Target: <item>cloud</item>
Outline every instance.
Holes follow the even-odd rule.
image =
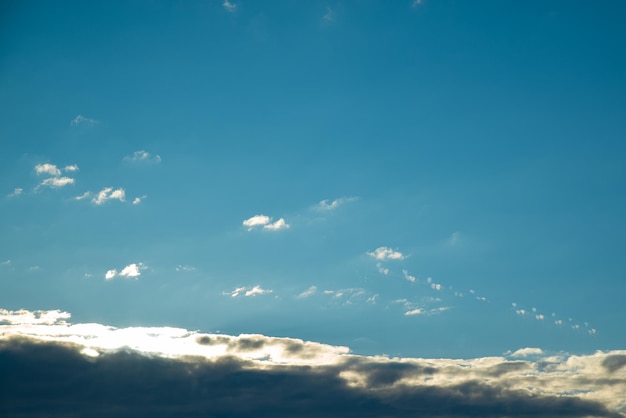
[[[222,4],[223,8],[228,12],[235,12],[237,8],[237,5],[233,3],[232,3],[228,0],[224,0],[224,1]]]
[[[273,291],[268,289],[263,289],[260,285],[256,285],[252,287],[238,287],[233,290],[229,292],[223,292],[222,294],[235,298],[239,296],[249,297],[253,297],[259,295],[273,293]]]
[[[111,187],[105,187],[91,201],[97,205],[101,205],[105,203],[110,200],[118,200],[121,202],[125,202],[125,191],[123,188],[115,189],[115,190]]]
[[[23,194],[23,189],[21,188],[15,188],[13,192],[7,195],[7,197],[12,198],[17,197]]]
[[[74,200],[83,200],[89,198],[91,196],[91,192],[87,191],[81,195],[77,196],[74,197]]]
[[[306,298],[311,296],[317,293],[317,287],[313,285],[314,286],[311,286],[307,289],[299,294],[297,297],[300,298]]]
[[[257,227],[262,227],[263,229],[276,231],[290,228],[290,225],[288,225],[283,217],[272,223],[272,218],[268,216],[264,215],[256,215],[252,217],[243,221],[242,225],[248,228],[248,231],[251,231]]]
[[[344,204],[350,202],[355,201],[359,198],[353,197],[342,197],[331,201],[327,200],[323,200],[319,202],[316,208],[320,210],[329,211],[333,210]]]
[[[153,155],[148,152],[143,150],[138,150],[140,151],[135,151],[132,155],[124,157],[124,161],[139,162],[145,162],[160,163],[162,158],[158,155]]]
[[[188,265],[179,265],[176,267],[176,271],[191,272],[196,270],[196,268],[192,266]]]
[[[74,172],[79,170],[79,167],[75,164],[71,165],[69,165],[64,168],[63,171],[70,172]]]
[[[333,9],[329,7],[327,7],[326,12],[323,16],[322,18],[323,22],[328,24],[336,22],[335,21],[335,13]]]
[[[404,315],[407,316],[420,315],[425,313],[425,310],[422,308],[416,308],[405,312]]]
[[[263,229],[271,230],[275,231],[290,228],[290,225],[285,222],[284,218],[279,219],[273,223],[268,224],[263,226]]]
[[[509,355],[512,357],[522,357],[535,356],[542,355],[545,353],[539,348],[532,348],[529,347],[525,348],[519,349]]]
[[[8,266],[12,264],[12,262],[9,258],[9,260],[6,260],[0,263],[0,265]]]
[[[378,260],[401,260],[405,258],[405,257],[401,252],[395,251],[390,248],[386,247],[380,247],[372,252],[368,252],[367,254],[372,257]]]
[[[144,195],[140,197],[135,197],[132,202],[133,206],[134,205],[140,204],[143,200],[147,198],[147,195]]]
[[[412,5],[412,6],[410,7],[415,8],[419,6],[422,5],[424,0],[413,0]]]
[[[38,187],[45,186],[55,188],[60,188],[70,184],[74,184],[75,180],[73,178],[65,177],[52,177],[44,180],[43,181]]]
[[[416,282],[416,277],[409,274],[407,270],[402,270],[404,278],[408,281],[413,283]]]
[[[146,265],[142,263],[133,263],[128,265],[123,268],[119,272],[115,269],[108,270],[105,274],[105,280],[111,280],[117,277],[134,278],[138,278],[141,274],[141,270],[147,269]]]
[[[376,264],[376,265],[378,272],[384,275],[389,275],[390,271],[388,268],[383,267],[381,263],[380,262]]]
[[[0,393],[0,410],[7,416],[42,416],[54,412],[54,416],[110,416],[113,410],[117,417],[158,416],[320,417],[386,417],[405,418],[419,416],[449,418],[472,417],[549,418],[588,417],[623,418],[626,411],[626,349],[582,355],[563,354],[540,357],[534,360],[487,357],[471,359],[427,359],[353,355],[348,348],[288,338],[278,338],[252,334],[235,336],[202,333],[169,327],[142,327],[120,328],[99,324],[71,324],[69,314],[58,311],[38,311],[43,321],[25,311],[0,311],[0,353],[0,368],[5,385]]]
[[[85,117],[81,115],[78,115],[70,122],[71,126],[77,127],[78,126],[85,126],[90,127],[98,124],[101,123],[97,120]]]
[[[60,176],[61,174],[61,170],[57,168],[57,166],[53,164],[45,163],[43,164],[38,164],[35,166],[35,170],[38,175],[47,174],[45,175]]]
[[[416,308],[409,310],[404,313],[405,316],[424,315],[432,315],[440,313],[446,311],[450,309],[449,307],[437,307],[435,308],[428,309],[422,308]]]

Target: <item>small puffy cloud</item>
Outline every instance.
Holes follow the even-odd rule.
[[[320,201],[316,207],[317,209],[322,210],[328,211],[333,210],[346,203],[351,202],[358,199],[355,197],[342,197],[332,201],[328,200],[324,200]]]
[[[71,126],[77,127],[80,126],[93,126],[99,123],[99,121],[95,119],[88,118],[81,115],[77,115],[71,122]]]
[[[121,202],[125,202],[125,192],[124,188],[114,189],[111,187],[106,187],[100,191],[91,201],[97,205],[101,205],[110,200],[118,200]]]
[[[74,197],[74,200],[83,200],[89,198],[91,196],[91,192],[87,191],[81,195],[77,196]]]
[[[416,277],[409,274],[407,270],[402,270],[403,275],[406,280],[413,283],[416,281]]]
[[[61,174],[61,170],[57,168],[57,166],[53,164],[45,163],[43,164],[37,164],[35,167],[35,172],[39,175],[46,174],[44,175],[60,176]]]
[[[524,357],[542,355],[545,353],[539,348],[535,348],[527,347],[525,348],[519,349],[514,352],[509,354],[512,357]]]
[[[119,271],[119,273],[117,269],[111,269],[106,272],[105,277],[106,280],[110,280],[116,277],[134,278],[138,278],[141,274],[141,270],[144,270],[148,267],[141,263],[133,263],[126,266]]]
[[[407,316],[421,315],[425,313],[425,310],[422,308],[416,308],[405,312],[404,315]]]
[[[71,165],[69,165],[64,168],[63,171],[68,172],[74,172],[79,170],[79,167],[75,164]]]
[[[366,253],[370,256],[378,260],[401,260],[405,258],[405,257],[401,252],[395,251],[390,248],[386,247],[379,247],[371,252]]]
[[[140,204],[143,200],[147,198],[147,195],[144,195],[140,197],[135,197],[132,202],[133,206],[134,205]]]
[[[252,217],[243,221],[242,225],[248,228],[248,231],[251,231],[257,227],[261,227],[264,229],[278,231],[276,230],[286,229],[290,227],[282,217],[276,221],[272,223],[272,218],[268,216],[264,215],[256,215]]]
[[[232,3],[228,0],[224,0],[224,1],[222,4],[223,7],[226,11],[231,13],[236,11],[237,9],[237,5],[234,3]]]
[[[13,192],[7,195],[10,199],[11,198],[17,197],[23,194],[23,189],[21,188],[15,188]]]
[[[285,222],[284,218],[281,218],[276,221],[263,226],[263,229],[271,230],[275,231],[290,228],[290,225]]]
[[[314,286],[311,286],[307,289],[299,294],[298,297],[299,298],[305,298],[309,297],[313,295],[317,292],[317,287],[313,285]]]
[[[38,187],[45,186],[55,188],[60,188],[70,184],[74,184],[75,182],[76,181],[72,178],[66,177],[52,177],[44,180]]]
[[[160,163],[162,158],[158,155],[153,155],[148,152],[143,150],[138,150],[140,151],[135,151],[132,155],[124,157],[124,161],[139,162],[145,162]]]
[[[252,287],[241,286],[243,287],[238,287],[233,290],[229,292],[224,292],[221,294],[225,295],[230,296],[234,298],[241,296],[248,297],[252,297],[265,294],[273,293],[273,291],[269,289],[263,289],[260,285],[256,285]]]

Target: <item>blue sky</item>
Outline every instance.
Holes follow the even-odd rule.
[[[0,139],[0,308],[55,309],[71,312],[75,321],[120,325],[170,326],[231,334],[255,333],[349,346],[354,353],[457,358],[496,355],[523,347],[583,353],[624,348],[626,273],[623,254],[626,243],[626,38],[623,34],[625,7],[621,2],[463,2],[448,0],[384,1],[208,1],[8,2],[0,8]]]

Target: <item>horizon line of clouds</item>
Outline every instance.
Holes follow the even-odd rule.
[[[285,386],[272,393],[276,396],[289,388],[297,388],[293,398],[301,405],[302,395],[326,397],[333,393],[353,408],[365,404],[369,411],[374,406],[395,407],[380,416],[414,416],[418,413],[434,416],[462,417],[469,416],[500,417],[586,417],[623,418],[626,408],[626,350],[597,351],[592,354],[576,355],[561,352],[552,354],[535,347],[524,347],[495,356],[464,359],[422,358],[354,355],[349,348],[291,338],[268,337],[260,334],[242,334],[238,336],[204,333],[169,327],[140,327],[118,328],[102,324],[71,324],[71,314],[61,311],[0,310],[0,359],[19,359],[27,367],[54,366],[49,383],[37,382],[38,391],[70,381],[74,372],[84,376],[92,371],[105,382],[115,381],[117,387],[139,387],[124,380],[136,375],[134,365],[143,365],[141,370],[170,370],[181,365],[180,381],[164,375],[149,374],[163,380],[151,381],[150,390],[162,382],[164,390],[170,390],[173,381],[180,388],[190,387],[183,382],[215,382],[216,387],[224,385],[226,381],[218,376],[233,376],[233,385],[227,392],[231,398],[242,389],[250,402],[280,402],[263,391],[281,383]],[[21,396],[32,396],[33,391],[16,392],[30,383],[22,378],[24,369],[6,368],[4,377],[15,383],[6,388]],[[208,366],[213,379],[198,379],[194,372]],[[73,399],[80,397],[77,390],[58,392]],[[366,397],[369,401],[355,402],[356,394]],[[93,386],[88,386],[86,394],[94,395]],[[118,364],[111,375],[107,374],[111,367]],[[172,367],[163,368],[164,360]],[[47,360],[37,357],[45,354]],[[96,381],[86,380],[89,385]]]

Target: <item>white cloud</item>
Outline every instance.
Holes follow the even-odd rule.
[[[416,277],[409,274],[407,270],[402,270],[404,278],[408,281],[413,283],[414,282],[416,281]]]
[[[125,202],[125,193],[124,189],[120,188],[115,190],[111,187],[106,187],[100,191],[97,196],[92,199],[91,201],[97,205],[101,205],[110,200],[118,200],[121,202]]]
[[[140,151],[135,151],[132,155],[124,157],[124,160],[128,161],[137,162],[145,162],[160,163],[162,158],[158,155],[153,155],[148,152],[143,150],[138,150]]]
[[[91,192],[87,191],[81,195],[77,196],[74,197],[74,200],[83,200],[89,198],[91,196]]]
[[[332,202],[328,200],[324,200],[320,201],[318,205],[316,207],[317,209],[324,210],[328,211],[333,210],[346,203],[351,202],[357,200],[357,198],[355,197],[344,197],[333,200]]]
[[[405,257],[401,252],[395,251],[390,248],[386,247],[380,247],[372,252],[368,252],[367,254],[372,257],[378,260],[401,260],[405,258]]]
[[[51,187],[56,188],[60,188],[70,184],[74,184],[75,182],[76,181],[72,178],[66,177],[52,177],[44,180],[38,187],[43,186]]]
[[[23,309],[15,311],[11,311],[0,308],[0,325],[6,324],[10,325],[14,324],[21,325],[64,325],[66,324],[65,320],[71,317],[70,313],[57,310],[52,310],[46,311],[42,310],[30,311]],[[2,337],[2,332],[0,332],[0,337]]]
[[[526,348],[519,349],[514,352],[509,354],[512,357],[526,357],[531,356],[542,355],[545,353],[539,348],[526,347]]]
[[[93,126],[99,123],[99,121],[94,119],[88,118],[81,115],[77,115],[71,122],[71,126]]]
[[[406,316],[421,315],[425,313],[425,310],[422,308],[416,308],[405,312],[404,315]]]
[[[222,294],[235,298],[239,296],[249,297],[253,297],[259,295],[273,293],[273,291],[269,289],[263,289],[260,285],[256,285],[250,288],[246,286],[238,287],[233,290],[229,292],[223,292]]]
[[[224,9],[228,12],[235,12],[237,8],[237,5],[233,3],[232,3],[228,0],[224,0],[223,4],[222,5]]]
[[[131,204],[135,205],[140,204],[146,197],[147,199],[147,195],[144,195],[140,197],[135,197]]]
[[[188,265],[179,265],[176,267],[176,271],[191,272],[196,270],[196,268],[192,266]]]
[[[415,8],[421,5],[422,5],[424,0],[413,0],[412,5],[413,8]]]
[[[15,188],[13,192],[7,195],[10,198],[17,197],[23,194],[23,189],[21,188]]]
[[[252,231],[256,227],[263,227],[263,229],[271,230],[275,231],[283,229],[287,229],[291,226],[282,218],[281,218],[271,224],[272,218],[265,215],[256,215],[242,222],[243,226],[247,227],[248,231]]]
[[[111,269],[106,272],[105,277],[106,280],[110,280],[116,277],[137,278],[141,275],[141,270],[144,270],[148,267],[142,263],[133,263],[126,266],[119,271],[119,273],[117,269]]]
[[[299,298],[305,298],[309,297],[313,295],[317,292],[317,287],[313,285],[314,286],[311,286],[307,289],[299,294],[298,297]]]
[[[67,172],[74,172],[79,170],[79,167],[75,164],[71,165],[69,165],[64,168],[63,170]]]
[[[61,170],[57,168],[57,166],[53,164],[45,163],[43,164],[38,164],[35,166],[35,170],[38,175],[47,174],[45,175],[60,176],[61,174]]]
[[[254,227],[267,225],[271,220],[271,218],[265,215],[256,215],[248,219],[244,220],[242,224],[247,227],[249,231],[253,229]]]
[[[378,272],[384,275],[389,275],[390,271],[388,268],[383,267],[381,263],[380,262],[376,264],[376,266],[378,270]]]
[[[284,218],[280,218],[280,219],[274,222],[263,226],[263,229],[274,230],[274,231],[291,228],[290,227],[290,225],[285,222]]]

